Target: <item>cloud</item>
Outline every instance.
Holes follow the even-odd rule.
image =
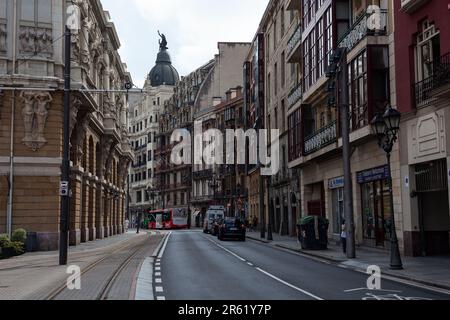
[[[216,0],[133,0],[125,2],[121,0],[103,0],[104,9],[109,10],[116,25],[123,46],[121,50],[122,58],[127,64],[136,84],[142,84],[146,75],[153,65],[158,49],[158,29],[167,36],[169,50],[173,63],[181,75],[186,75],[213,58],[217,51],[217,42],[227,41],[246,42],[252,41],[269,0],[230,0],[226,1]]]

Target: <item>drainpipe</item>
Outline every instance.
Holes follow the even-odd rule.
[[[13,94],[12,98],[11,109],[10,144],[10,162],[9,179],[8,183],[9,187],[8,195],[7,214],[7,233],[10,239],[12,235],[12,218],[13,198],[14,176],[14,138],[15,116],[15,90],[13,90],[12,93]]]

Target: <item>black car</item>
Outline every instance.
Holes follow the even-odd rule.
[[[246,228],[245,224],[241,219],[237,218],[226,218],[220,221],[219,226],[218,239],[222,241],[226,239],[236,239],[240,241],[246,241]]]

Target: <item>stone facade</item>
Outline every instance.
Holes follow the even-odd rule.
[[[0,112],[0,172],[1,178],[0,233],[7,231],[6,212],[12,210],[12,229],[24,228],[29,232],[36,232],[38,250],[54,250],[58,249],[60,206],[59,186],[63,141],[62,117],[63,113],[63,32],[66,18],[63,14],[72,2],[52,2],[30,1],[17,6],[17,19],[14,19],[13,1],[7,1],[7,6],[0,6],[0,21],[7,20],[7,38],[5,55],[0,54],[0,83],[3,87]],[[121,91],[125,82],[131,82],[131,78],[117,51],[120,45],[114,25],[99,1],[73,1],[80,6],[81,29],[73,33],[72,44],[72,87],[70,132],[71,188],[70,221],[70,244],[74,245],[123,232],[126,175],[129,164],[133,158],[128,142],[127,108],[126,94]],[[114,90],[100,93],[80,90],[84,88],[96,90]],[[9,193],[11,187],[12,195],[11,207],[4,195]],[[13,39],[16,39],[18,51],[12,49]],[[9,183],[12,166],[13,183]],[[0,30],[0,44],[4,47]],[[10,117],[13,109],[15,117]],[[11,148],[11,132],[13,144]]]

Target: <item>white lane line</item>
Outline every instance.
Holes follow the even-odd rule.
[[[160,293],[163,292],[164,292],[163,287],[159,286],[158,285],[155,289],[155,291]]]
[[[159,262],[154,265],[156,266],[160,266],[162,264],[160,263]]]
[[[155,272],[155,277],[161,277],[161,272]]]
[[[161,267],[155,267],[155,271],[161,271]]]
[[[248,265],[253,267],[254,265],[251,263],[249,262],[247,263]]]
[[[172,233],[173,232],[169,232],[167,236],[166,237],[165,241],[157,257],[160,260],[162,257],[164,253],[169,239]]]
[[[237,258],[243,262],[247,262],[245,261],[247,260],[234,253],[226,248],[222,246],[216,242],[212,240],[208,239],[211,242],[223,250],[227,252]]]
[[[259,268],[256,268],[257,270],[275,280],[289,287],[313,298],[317,300],[323,301],[324,299],[321,298],[313,294],[295,286],[273,275]]]
[[[155,283],[162,283],[162,279],[160,278],[156,278],[155,281]]]
[[[157,299],[159,301],[164,301],[167,299],[163,296],[158,296]]]

